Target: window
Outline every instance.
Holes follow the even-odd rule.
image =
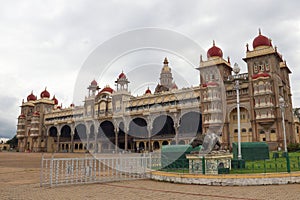
[[[234,133],[237,133],[238,131],[238,129],[236,129],[235,128]]]
[[[259,69],[260,71],[264,71],[264,66],[263,65],[259,65]]]
[[[254,65],[254,73],[257,73],[258,72],[258,68],[255,62]]]
[[[265,133],[262,129],[260,132],[260,134],[264,134]]]
[[[266,71],[270,71],[270,68],[268,62],[266,60],[265,65],[265,67]]]
[[[251,132],[252,132],[252,128],[249,128],[248,131]]]
[[[276,133],[276,130],[272,129],[271,132],[272,133]]]
[[[243,127],[242,132],[246,132],[246,129],[244,128]]]

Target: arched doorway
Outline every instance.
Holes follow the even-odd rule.
[[[125,149],[125,133],[124,129],[125,127],[123,122],[120,122],[118,130],[118,148],[123,149]],[[129,137],[128,135],[129,138],[127,138],[130,142],[130,135]]]
[[[180,123],[179,129],[179,133],[178,137],[181,138],[192,138],[196,137],[197,134],[202,134],[202,117],[201,113],[197,112],[188,112],[181,117],[180,120],[179,125]]]
[[[155,141],[153,144],[153,149],[156,150],[160,149],[160,145],[158,141]]]
[[[77,141],[75,142],[82,141],[86,141],[87,137],[86,130],[86,126],[83,124],[78,124],[75,128],[74,138],[74,142]]]
[[[133,148],[137,148],[136,145],[132,145],[135,144],[137,144],[134,142],[139,141],[139,142],[148,141],[149,135],[148,137],[147,123],[145,119],[137,117],[138,118],[134,118],[129,124],[128,139],[128,143],[130,144],[132,150],[138,150],[136,149],[132,149]],[[128,149],[130,149],[129,146]]]
[[[129,125],[129,132],[128,134],[134,138],[148,138],[148,136],[147,123],[145,119],[137,117],[132,120]]]
[[[109,152],[115,150],[115,137],[114,126],[112,122],[107,120],[101,123],[99,127],[99,131],[98,136],[100,136],[100,138],[102,145],[102,150],[105,152]]]
[[[71,129],[69,125],[64,125],[61,129],[60,140],[60,144],[62,143],[66,145],[61,146],[64,148],[61,148],[62,151],[67,152],[71,151],[73,149],[70,149],[71,141]]]
[[[56,127],[52,126],[53,127],[50,127],[48,134],[49,137],[47,139],[47,151],[49,152],[53,152],[58,151],[58,143],[57,145],[58,139],[58,131]]]
[[[172,139],[175,137],[175,133],[174,122],[172,118],[170,116],[166,115],[161,115],[157,117],[156,117],[153,122],[153,127],[152,131],[151,136],[153,139],[163,139],[168,138]]]

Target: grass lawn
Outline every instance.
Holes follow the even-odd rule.
[[[230,173],[232,174],[251,173],[266,173],[283,172],[287,172],[287,159],[284,157],[282,157],[282,152],[278,152],[279,154],[279,158],[273,158],[273,156],[274,152],[270,152],[270,159],[266,160],[252,161],[246,161],[245,168],[243,169],[231,169]],[[300,152],[291,152],[290,154],[289,152],[290,167],[291,171],[300,171]]]

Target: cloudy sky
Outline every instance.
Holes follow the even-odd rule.
[[[236,62],[242,67],[242,72],[246,72],[246,66],[242,59],[245,55],[245,46],[248,42],[252,48],[252,40],[258,35],[258,28],[262,28],[262,33],[272,39],[273,45],[278,46],[278,51],[282,53],[293,73],[291,77],[294,108],[300,106],[300,72],[297,68],[300,61],[300,18],[299,12],[300,4],[298,0],[290,1],[271,0],[259,1],[188,1],[171,1],[148,0],[138,1],[114,0],[110,1],[74,0],[65,1],[61,0],[37,1],[5,1],[0,1],[0,132],[0,136],[12,137],[16,131],[16,119],[20,112],[19,105],[33,89],[34,94],[39,96],[41,92],[46,86],[51,95],[55,94],[64,107],[73,102],[80,104],[84,98],[78,99],[73,99],[74,86],[81,68],[89,57],[99,46],[118,34],[137,29],[152,27],[170,30],[186,36],[196,42],[201,48],[194,58],[198,59],[202,49],[207,50],[212,44],[212,40],[216,40],[216,45],[222,48],[225,57],[230,56],[232,63]],[[117,60],[111,65],[115,74],[111,73],[105,77],[98,74],[94,76],[102,87],[107,84],[114,88],[113,82],[122,70],[127,73],[131,72],[130,82],[141,81],[132,89],[137,95],[148,86],[152,89],[158,81],[158,76],[163,58],[168,56],[178,84],[181,87],[198,84],[199,75],[196,70],[187,80],[184,75],[184,63],[180,63],[180,59],[173,58],[171,53],[151,50],[136,53],[132,56],[123,57]],[[147,60],[146,64],[134,64],[140,68],[135,70],[131,69],[129,60]],[[140,74],[154,75],[143,83]],[[149,57],[153,62],[149,66]],[[104,66],[96,66],[100,68]]]

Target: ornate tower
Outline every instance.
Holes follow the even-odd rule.
[[[85,116],[89,117],[93,117],[95,113],[95,99],[96,93],[99,89],[97,81],[93,80],[87,89],[89,90],[88,97],[85,98],[84,106],[85,108]]]
[[[124,112],[125,112],[125,105],[126,103],[129,99],[131,95],[130,94],[128,91],[128,84],[130,83],[127,78],[123,71],[122,72],[121,74],[120,74],[115,82],[117,87],[117,91],[112,95],[113,108],[113,112],[116,114],[118,113],[120,114]]]
[[[200,72],[200,84],[202,104],[201,107],[203,127],[203,133],[209,133],[213,132],[221,134],[223,131],[223,127],[225,115],[225,109],[224,105],[225,99],[225,94],[223,82],[223,77],[231,74],[232,69],[230,65],[230,62],[223,59],[223,53],[221,49],[215,45],[215,43],[213,40],[213,45],[207,52],[207,59],[205,62],[202,58],[202,54],[200,57],[200,64],[199,68],[197,68]]]
[[[155,89],[155,93],[157,93],[165,91],[169,91],[173,89],[177,89],[177,86],[173,80],[171,69],[168,65],[169,63],[166,57],[165,58],[163,64],[163,68],[161,69],[160,78],[160,84],[157,85]]]
[[[255,108],[251,110],[253,118],[252,120],[253,136],[254,141],[267,141],[272,149],[276,148],[279,143],[282,147],[283,139],[283,128],[281,120],[282,120],[281,112],[279,106],[279,98],[283,97],[286,103],[285,116],[285,123],[287,135],[287,142],[294,142],[295,139],[292,125],[293,121],[292,106],[290,84],[289,75],[291,72],[287,66],[280,53],[278,53],[277,48],[272,46],[271,40],[262,34],[259,29],[259,34],[253,41],[253,50],[249,50],[248,43],[247,45],[246,58],[243,59],[247,64],[249,76],[249,91],[251,107]]]
[[[170,89],[172,87],[173,79],[171,71],[171,69],[168,65],[169,62],[168,61],[166,57],[165,58],[163,64],[164,64],[160,74],[160,84]]]

